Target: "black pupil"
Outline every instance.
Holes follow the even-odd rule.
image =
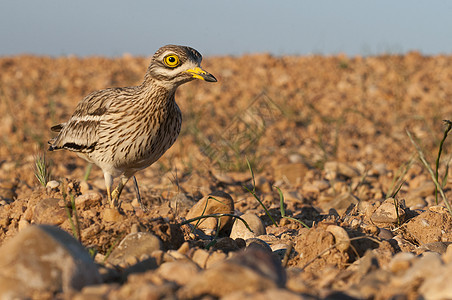
[[[173,57],[170,57],[168,58],[169,62],[173,63],[177,60]]]

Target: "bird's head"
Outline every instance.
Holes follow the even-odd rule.
[[[170,45],[166,45],[157,50],[157,51],[153,56],[146,75],[159,82],[159,84],[171,87],[175,87],[195,79],[199,79],[211,82],[217,82],[216,78],[211,74],[201,68],[202,55],[196,50],[186,46]]]

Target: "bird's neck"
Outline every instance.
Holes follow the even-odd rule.
[[[159,81],[155,80],[151,80],[149,81],[145,80],[139,87],[140,88],[140,92],[144,94],[144,97],[139,97],[148,104],[152,103],[154,106],[163,107],[174,104],[174,97],[177,87],[166,85]]]

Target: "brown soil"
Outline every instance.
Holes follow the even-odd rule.
[[[433,165],[444,130],[443,120],[452,118],[452,56],[424,57],[416,52],[402,56],[348,57],[246,55],[241,57],[207,57],[202,66],[217,77],[219,83],[194,82],[181,87],[175,95],[184,117],[182,133],[174,146],[156,163],[137,175],[144,204],[150,210],[145,213],[134,207],[135,192],[130,181],[122,194],[124,215],[113,215],[106,202],[102,172],[94,165],[87,181],[83,182],[88,163],[67,151],[45,153],[51,163],[52,179],[65,183],[55,190],[39,186],[33,170],[36,155],[46,152],[46,143],[52,136],[49,127],[69,118],[78,102],[91,91],[114,86],[139,85],[147,67],[148,58],[126,56],[115,59],[101,58],[15,56],[0,58],[0,234],[0,244],[14,236],[22,226],[31,223],[51,223],[72,233],[66,210],[68,196],[97,194],[77,209],[83,244],[103,255],[133,228],[152,232],[161,238],[165,250],[176,249],[189,240],[193,248],[203,244],[199,237],[195,237],[180,222],[194,203],[211,192],[222,190],[233,196],[236,209],[241,212],[255,211],[264,221],[268,232],[280,240],[294,245],[288,264],[288,288],[300,292],[290,284],[297,276],[303,279],[309,294],[320,297],[352,288],[361,279],[348,268],[373,248],[378,268],[384,268],[396,252],[405,251],[418,254],[420,245],[435,242],[452,242],[451,218],[446,210],[436,205],[433,191],[424,187],[431,184],[430,175],[416,157],[416,152],[406,133],[408,129],[420,144],[428,161]],[[377,207],[395,190],[394,183],[399,176],[406,180],[396,198],[405,201],[406,218],[402,224],[373,224],[371,217]],[[354,239],[347,251],[338,250],[334,234],[326,230],[328,225],[339,225]],[[245,159],[251,162],[255,175],[257,193],[278,223],[274,225],[256,200],[243,186],[251,187],[252,181]],[[279,187],[285,196],[286,215],[303,221],[312,228],[308,229],[297,222],[281,218],[278,192],[273,186]],[[444,174],[451,144],[447,139],[439,174]],[[188,200],[174,209],[167,204],[182,192]],[[412,298],[417,298],[419,285],[402,292]],[[394,291],[381,289],[370,296],[390,297]],[[386,228],[395,238],[381,236]],[[444,190],[450,199],[452,194],[447,183]],[[343,167],[331,168],[332,163],[343,163]]]

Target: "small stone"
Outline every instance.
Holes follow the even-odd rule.
[[[82,245],[66,232],[56,227],[47,225],[33,225],[19,232],[15,237],[3,244],[0,250],[0,295],[7,295],[11,298],[31,298],[32,294],[37,291],[54,293],[59,292],[68,292],[74,289],[78,290],[87,285],[100,283],[101,279],[96,266],[86,250]]]
[[[383,239],[388,240],[389,240],[393,238],[394,236],[391,230],[390,230],[383,228],[379,228],[378,238],[379,237]]]
[[[430,195],[434,195],[433,194],[435,190],[435,185],[431,180],[427,180],[429,181],[422,182],[418,188],[412,189],[409,190],[406,196],[406,198],[416,197],[420,197],[424,198]]]
[[[188,242],[184,242],[179,248],[177,251],[178,252],[185,255],[189,252],[190,248],[190,244]]]
[[[358,203],[358,199],[353,195],[347,192],[342,194],[341,194],[335,198],[331,201],[327,203],[322,204],[322,208],[326,210],[328,210],[332,208],[336,210],[337,211],[339,215],[343,215],[350,206]]]
[[[417,196],[409,196],[407,195],[406,199],[405,199],[407,207],[413,210],[417,209],[421,209],[427,206],[427,201],[422,198],[423,197]]]
[[[418,248],[418,252],[429,251],[435,252],[441,254],[445,254],[449,244],[451,243],[439,242],[430,242],[432,243],[427,243],[422,245]]]
[[[96,205],[101,205],[102,203],[102,196],[100,193],[92,192],[88,192],[90,193],[83,194],[75,198],[75,204],[78,209],[86,209],[92,207]]]
[[[342,176],[348,178],[352,178],[356,176],[360,176],[358,170],[346,164],[341,162],[332,161],[330,162],[326,162],[324,166],[324,169],[325,173],[329,174],[329,177],[333,177],[330,179],[334,179],[338,177],[336,176]]]
[[[60,184],[58,181],[52,180],[50,181],[48,181],[46,185],[47,188],[54,189],[58,188]]]
[[[161,264],[159,268],[156,271],[157,274],[166,280],[176,282],[178,285],[183,286],[189,283],[201,270],[199,266],[195,263],[186,259],[185,261],[180,261],[168,262]]]
[[[86,194],[92,191],[92,186],[91,186],[85,181],[81,181],[80,184],[80,191],[82,194]]]
[[[209,252],[203,249],[196,249],[191,258],[193,262],[195,262],[199,267],[204,269],[206,267],[207,261],[209,257]]]
[[[239,250],[241,245],[236,241],[238,241],[243,240],[239,238],[235,240],[229,237],[225,237],[223,238],[219,238],[215,244],[214,244],[213,248],[217,250],[221,250],[225,252],[235,251]]]
[[[283,260],[286,254],[287,250],[290,246],[288,244],[284,244],[281,243],[277,244],[271,245],[271,249],[273,253],[277,255],[281,260]]]
[[[371,220],[377,223],[382,223],[397,224],[398,222],[402,222],[405,218],[405,211],[403,208],[403,204],[399,202],[397,211],[396,210],[395,202],[393,198],[388,198],[378,207],[372,215]],[[398,210],[398,216],[397,214]]]
[[[358,211],[363,214],[364,214],[366,218],[371,218],[371,217],[373,213],[376,209],[372,204],[366,201],[360,201],[358,204]],[[379,204],[380,204],[380,202],[376,202]]]
[[[34,223],[38,224],[42,224],[59,225],[68,219],[66,211],[64,207],[59,206],[60,199],[54,198],[45,198],[38,201],[33,211],[33,215],[32,219]]]
[[[227,259],[227,255],[224,252],[220,251],[215,251],[211,253],[207,259],[205,266],[206,269],[210,268],[215,265],[226,260]]]
[[[286,276],[284,268],[282,268],[280,261],[269,252],[254,249],[241,252],[231,258],[208,269],[200,273],[184,286],[177,291],[178,298],[183,299],[190,299],[199,298],[203,295],[210,295],[220,298],[232,293],[241,291],[249,293],[280,287],[284,287],[286,280]]]
[[[214,214],[230,214],[234,213],[234,203],[232,197],[228,194],[222,191],[216,191],[198,201],[190,210],[186,216],[186,219],[190,219],[198,217],[205,215]],[[212,234],[217,230],[218,226],[218,222],[220,222],[220,230],[229,228],[230,230],[232,222],[232,218],[228,216],[222,216],[224,217],[216,218],[212,217],[206,218],[196,221],[191,222],[192,225],[197,225],[199,229],[203,230],[207,234]]]
[[[264,241],[260,239],[256,238],[250,238],[246,240],[246,250],[254,249],[258,249],[263,251],[272,252],[272,248]]]
[[[336,247],[339,251],[343,252],[347,251],[350,246],[350,239],[347,233],[344,228],[341,227],[336,225],[331,225],[327,226],[326,231],[332,233],[335,238],[336,246]]]
[[[246,222],[252,231],[247,228],[242,220],[236,218],[233,224],[230,236],[232,239],[241,238],[245,240],[251,238],[257,237],[257,236],[266,234],[266,230],[264,225],[261,219],[256,215],[252,213],[246,213],[240,217]]]
[[[150,255],[154,251],[161,250],[161,243],[160,239],[156,236],[150,233],[144,232],[134,233],[128,234],[112,252],[107,261],[113,264],[118,264],[125,261],[126,263],[132,256],[135,260],[136,257],[140,257],[144,254]],[[136,263],[137,262],[133,262],[129,265]]]
[[[102,213],[102,220],[105,222],[120,222],[124,220],[124,216],[119,213],[117,209],[113,208],[105,208]]]

